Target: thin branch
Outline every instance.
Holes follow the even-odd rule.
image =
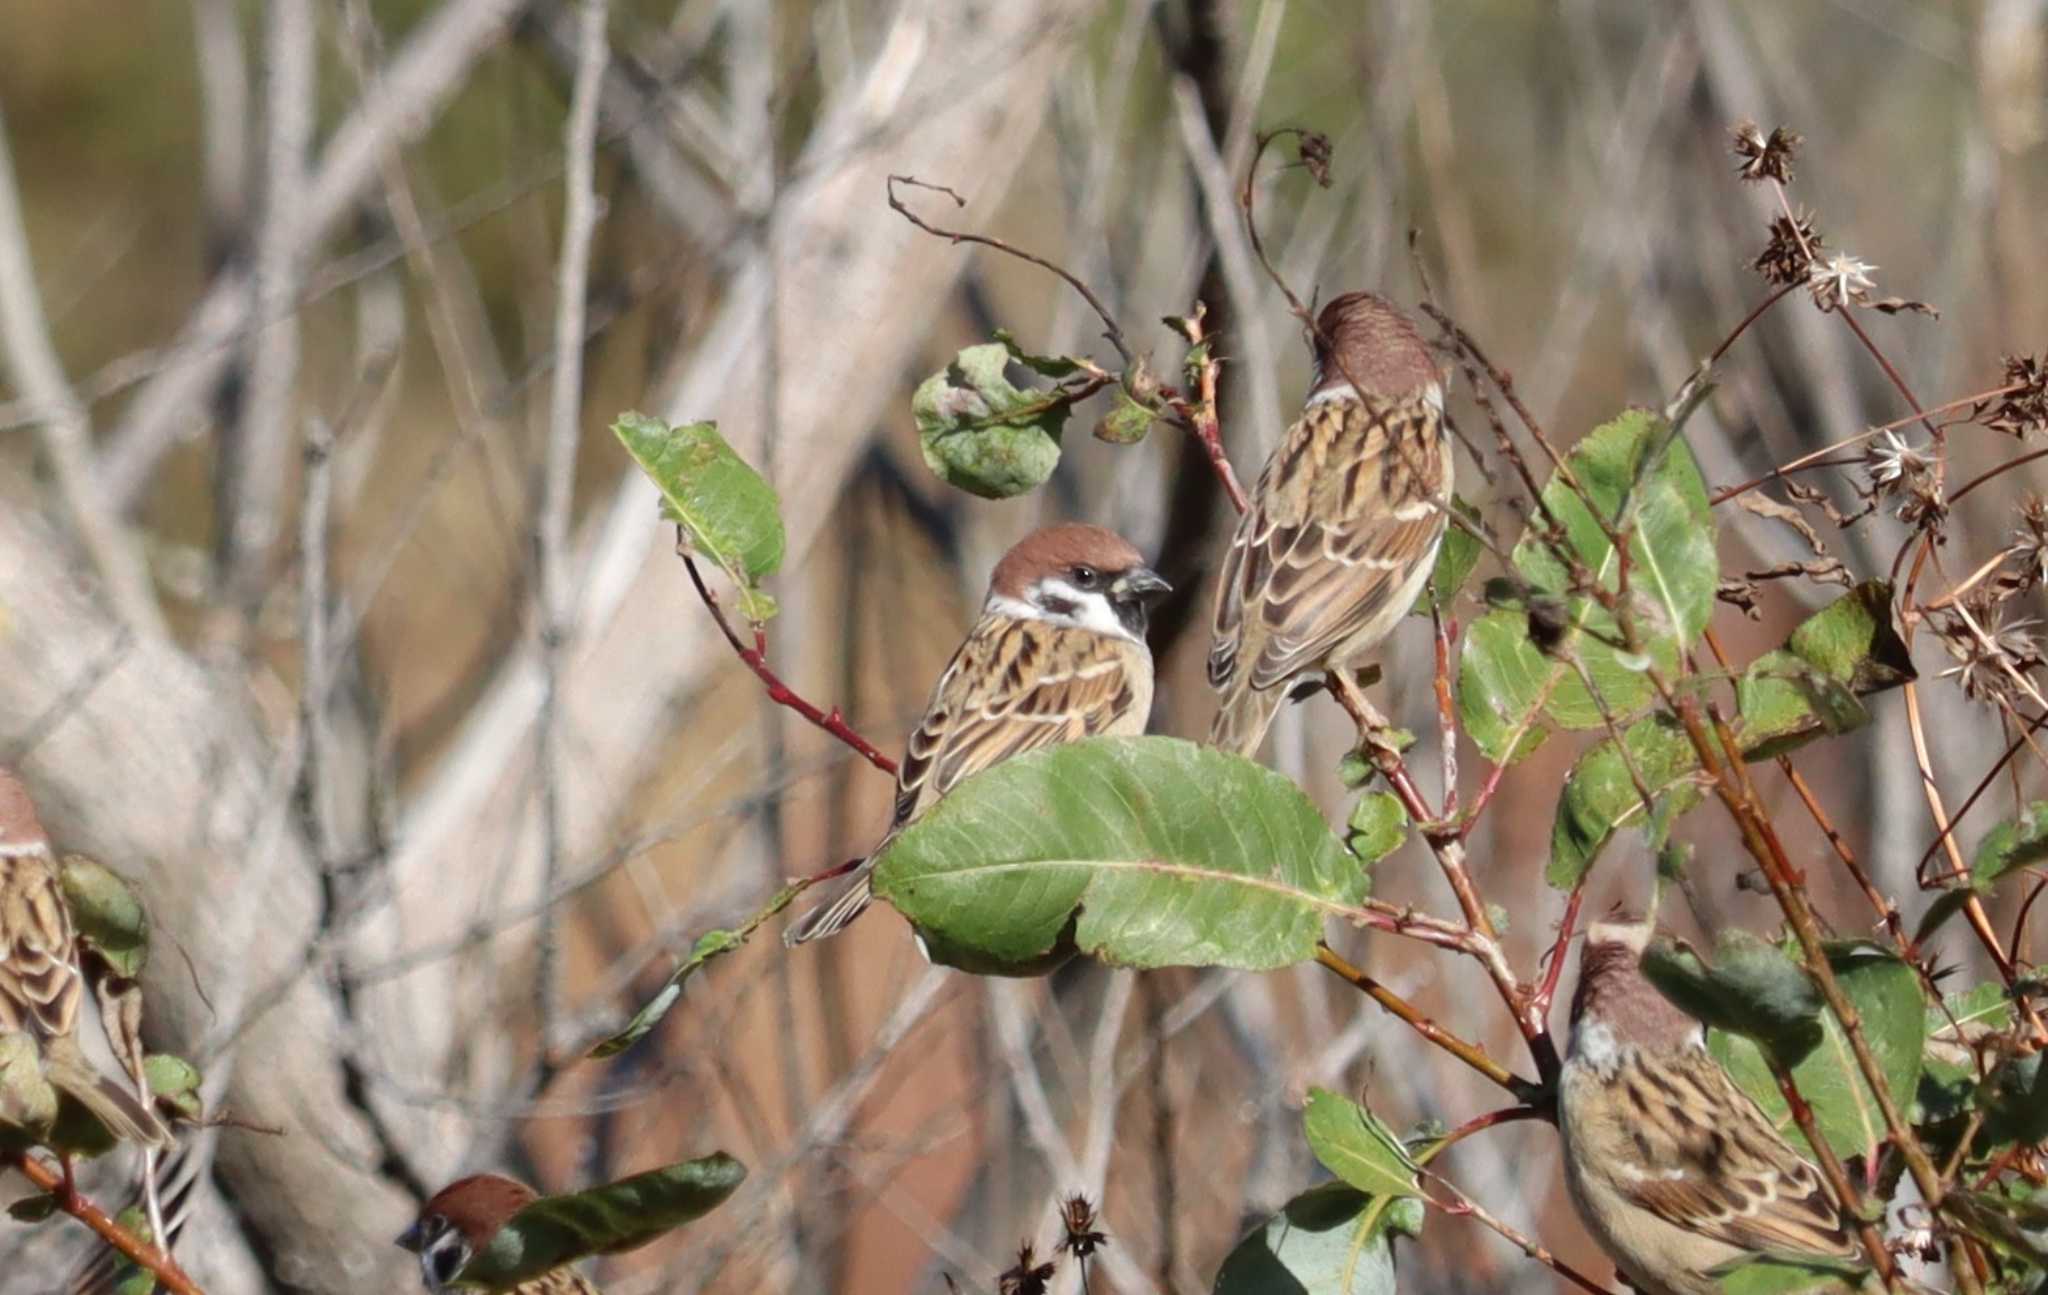
[[[1120,326],[1094,291],[1075,275],[1056,263],[991,236],[945,229],[932,225],[911,211],[896,193],[896,186],[900,184],[944,194],[955,202],[957,208],[964,208],[966,200],[950,187],[921,181],[912,176],[892,174],[886,178],[888,206],[919,229],[957,245],[964,242],[986,246],[1043,268],[1063,280],[1083,297],[1105,325],[1105,336],[1127,367],[1133,359]]]
[[[894,776],[898,765],[848,725],[838,707],[825,711],[810,703],[786,684],[766,662],[766,635],[760,627],[754,628],[754,645],[747,646],[730,623],[719,601],[706,584],[692,557],[681,549],[679,536],[679,552],[694,585],[727,641],[741,660],[763,683],[771,700],[795,711],[805,719],[853,749],[878,770]]]
[[[28,403],[42,411],[39,431],[69,517],[107,588],[114,610],[127,630],[144,640],[160,640],[168,634],[142,551],[123,533],[116,501],[94,469],[88,413],[65,377],[50,335],[35,282],[33,256],[27,240],[6,134],[4,115],[0,117],[0,362]]]
[[[19,1171],[37,1188],[53,1197],[58,1209],[83,1223],[112,1247],[140,1267],[150,1272],[170,1295],[204,1295],[200,1288],[184,1273],[174,1259],[154,1245],[142,1241],[74,1187],[68,1174],[55,1170],[29,1151],[12,1151],[0,1158],[0,1163]]]
[[[1445,1051],[1522,1101],[1529,1101],[1541,1086],[1515,1075],[1488,1055],[1484,1048],[1454,1035],[1368,973],[1350,963],[1325,944],[1318,944],[1316,959],[1318,963],[1371,998],[1390,1013],[1405,1022],[1426,1040]]]
[[[598,99],[608,60],[606,36],[608,0],[582,0],[579,10],[577,63],[565,135],[564,213],[559,267],[548,432],[534,535],[539,588],[542,697],[537,719],[544,895],[558,891],[564,870],[563,794],[568,767],[561,702],[563,665],[573,630],[575,599],[569,568],[569,542],[583,384],[583,356],[590,248],[598,215],[594,178]],[[542,918],[536,963],[542,1058],[551,1057],[562,1012],[562,988],[558,972],[560,908],[551,904]],[[553,1075],[545,1059],[538,1069],[537,1086],[544,1087]]]

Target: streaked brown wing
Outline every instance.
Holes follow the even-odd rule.
[[[75,1027],[83,984],[75,968],[76,951],[72,927],[52,865],[41,857],[0,858],[0,1031],[32,1028],[44,1038],[69,1035]]]
[[[1680,1227],[1748,1250],[1805,1252],[1849,1256],[1857,1252],[1819,1175],[1778,1133],[1766,1116],[1703,1050],[1652,1070],[1641,1067],[1625,1076],[1632,1102],[1644,1115],[1634,1146],[1649,1155],[1629,1173],[1617,1176],[1617,1185],[1641,1205]]]
[[[936,686],[923,721],[909,739],[899,773],[893,835],[964,777],[1018,754],[1052,744],[1112,732],[1140,732],[1149,702],[1149,667],[1139,646],[1103,634],[990,614],[973,628]]]
[[[1406,612],[1390,604],[1417,565],[1429,561],[1444,529],[1449,464],[1435,407],[1420,400],[1395,404],[1339,400],[1309,408],[1262,474],[1255,506],[1242,522],[1227,560],[1210,661],[1211,683],[1221,687],[1242,665],[1237,654],[1250,647],[1253,689],[1268,689],[1320,664],[1328,653],[1373,626]]]

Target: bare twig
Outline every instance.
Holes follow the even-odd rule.
[[[925,182],[911,176],[891,174],[886,183],[888,205],[917,228],[957,245],[963,242],[986,246],[1038,266],[1054,274],[1073,288],[1086,300],[1105,326],[1105,336],[1125,364],[1129,365],[1133,357],[1120,326],[1092,289],[1075,275],[1058,264],[992,236],[941,228],[926,221],[910,210],[895,191],[898,184],[944,194],[955,202],[957,208],[964,208],[966,199],[947,186]]]
[[[574,626],[574,595],[570,572],[569,536],[583,388],[583,350],[590,247],[598,214],[594,178],[598,98],[607,62],[608,0],[583,0],[579,8],[577,64],[565,134],[564,210],[554,335],[555,363],[550,391],[548,431],[534,535],[538,581],[542,697],[537,719],[544,894],[558,891],[564,867],[563,799],[568,768],[561,707],[562,664]],[[551,906],[543,916],[536,965],[542,1057],[551,1056],[562,1007],[562,988],[558,972],[559,906]],[[551,1076],[545,1060],[537,1073],[542,1087]]]
[[[0,116],[0,361],[24,397],[42,409],[41,435],[65,507],[106,587],[114,609],[127,630],[146,639],[163,639],[167,631],[141,550],[122,531],[117,503],[93,469],[88,415],[65,377],[42,310],[7,141],[4,115]]]

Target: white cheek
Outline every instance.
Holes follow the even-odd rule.
[[[1621,1049],[1610,1027],[1602,1021],[1586,1021],[1573,1031],[1569,1054],[1601,1075],[1610,1074],[1621,1062]]]
[[[1017,618],[1032,619],[1138,642],[1118,616],[1105,595],[1100,592],[1083,592],[1062,579],[1045,579],[1037,587],[1043,594],[1072,606],[1073,611],[1049,612],[1037,602],[1029,602],[1000,595],[990,595],[984,610]]]

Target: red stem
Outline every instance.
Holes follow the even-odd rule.
[[[153,1275],[163,1289],[173,1295],[204,1295],[168,1254],[135,1236],[88,1198],[77,1191],[66,1174],[58,1172],[27,1151],[10,1152],[1,1163],[18,1170],[38,1188],[51,1195],[60,1210],[83,1223],[115,1250]]]
[[[897,764],[849,726],[836,705],[828,713],[808,701],[788,686],[767,663],[765,656],[767,642],[764,630],[755,625],[753,647],[746,646],[728,620],[715,594],[710,590],[691,556],[686,552],[682,554],[687,571],[698,593],[736,654],[763,683],[771,701],[790,709],[857,752],[875,768],[893,776],[897,771]]]

